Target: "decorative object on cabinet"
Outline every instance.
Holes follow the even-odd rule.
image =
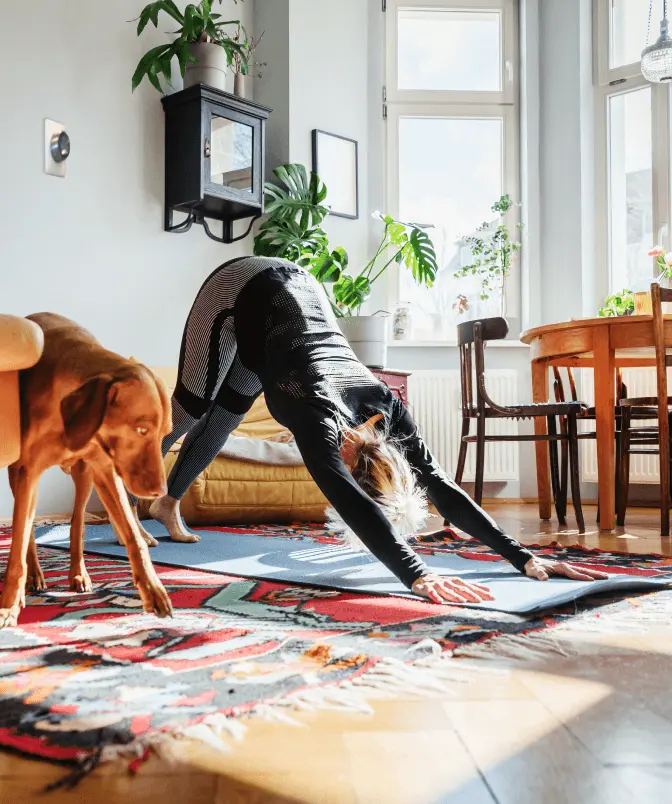
[[[353,219],[359,218],[358,169],[358,141],[343,136],[315,129],[312,133],[312,150],[313,172],[322,178],[329,189],[330,215]]]
[[[239,25],[231,39],[241,47],[241,52],[234,53],[231,65],[234,76],[234,95],[244,98],[251,98],[252,90],[251,83],[253,79],[263,77],[262,69],[267,66],[267,62],[255,62],[251,60],[254,52],[258,47],[264,35],[264,31],[258,38],[251,37],[243,25]]]
[[[202,0],[197,4],[189,3],[182,12],[173,0],[158,0],[145,6],[138,19],[137,36],[141,35],[150,21],[158,28],[159,15],[162,11],[180,26],[173,34],[175,38],[171,42],[152,48],[140,59],[132,79],[133,92],[146,76],[150,82],[159,92],[163,92],[161,77],[168,86],[172,86],[172,60],[177,57],[185,89],[203,83],[225,91],[228,69],[237,57],[246,68],[248,56],[244,47],[225,31],[226,26],[240,25],[240,20],[221,20],[221,14],[213,13],[214,0]]]
[[[162,98],[166,120],[165,147],[165,231],[180,233],[188,231],[194,223],[202,224],[209,238],[228,244],[248,236],[255,220],[263,214],[263,184],[265,153],[265,125],[271,109],[204,85],[199,85]],[[233,221],[252,217],[248,230],[238,237],[233,237]],[[206,218],[222,221],[222,237],[214,235]],[[174,212],[185,212],[188,218],[177,224],[172,223]]]

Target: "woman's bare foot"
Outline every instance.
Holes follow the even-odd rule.
[[[154,547],[158,545],[158,541],[149,533],[145,529],[139,519],[137,508],[132,506],[131,509],[134,519],[140,531],[141,536],[149,547]],[[125,544],[118,532],[113,523],[112,526],[116,537],[119,544],[123,546]]]
[[[176,542],[191,543],[200,542],[200,537],[189,532],[186,528],[180,515],[179,506],[179,500],[177,500],[167,495],[156,500],[151,505],[149,511],[150,515],[156,520],[162,523],[167,529],[171,539]]]

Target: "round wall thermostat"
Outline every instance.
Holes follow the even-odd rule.
[[[69,136],[64,130],[59,133],[55,134],[51,137],[50,147],[51,155],[55,162],[60,163],[66,160],[70,154],[71,145]]]

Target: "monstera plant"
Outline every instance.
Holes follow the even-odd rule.
[[[380,243],[373,258],[357,273],[348,271],[348,255],[342,247],[332,248],[321,225],[329,210],[327,203],[327,188],[315,173],[308,173],[302,164],[289,164],[276,169],[274,174],[281,184],[266,183],[266,217],[255,240],[255,254],[262,256],[274,256],[286,258],[308,269],[324,286],[335,314],[339,317],[359,316],[363,303],[370,297],[373,284],[394,264],[407,268],[419,284],[432,285],[438,269],[434,247],[424,225],[397,221],[390,216],[376,212],[372,215],[384,225]]]

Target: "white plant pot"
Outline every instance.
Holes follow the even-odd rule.
[[[196,58],[197,62],[188,61],[184,78],[184,89],[201,83],[223,91],[227,91],[227,78],[229,74],[227,57],[226,53],[222,47],[213,43],[199,42],[188,45],[189,53]]]
[[[366,366],[372,368],[385,368],[387,363],[387,330],[388,324],[387,317],[377,316],[351,316],[338,319],[339,327],[349,343],[358,359]]]

